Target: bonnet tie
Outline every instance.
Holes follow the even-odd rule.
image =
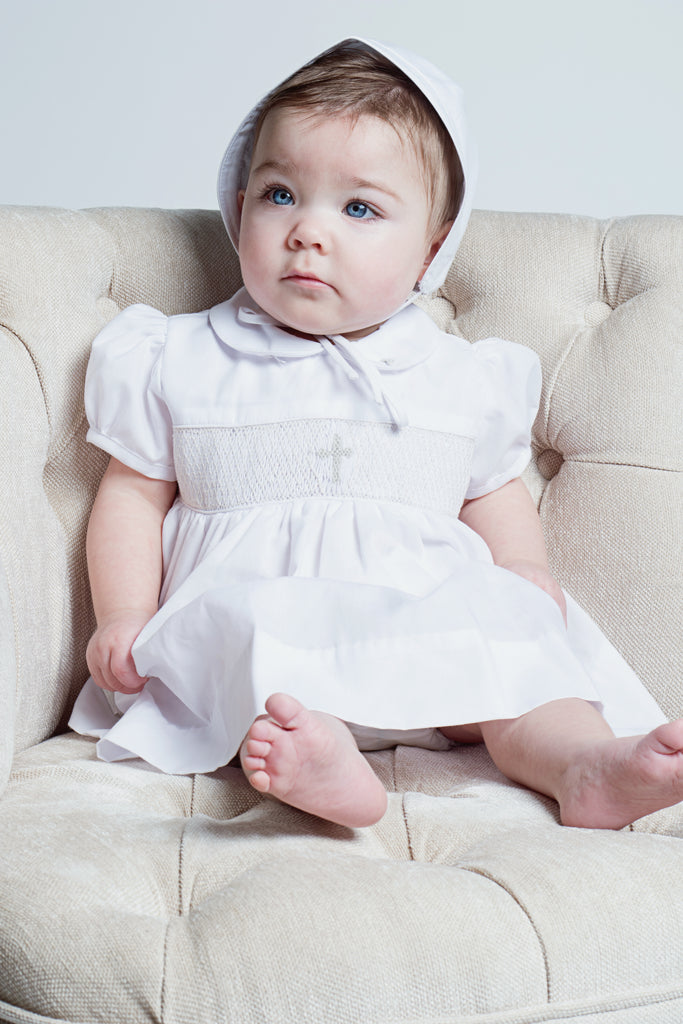
[[[365,355],[359,342],[350,342],[341,335],[319,336],[315,342],[298,341],[299,345],[315,345],[335,362],[351,382],[365,381],[369,387],[376,403],[385,408],[395,426],[402,427],[408,425],[408,416],[387,390],[382,375],[373,361]],[[238,309],[238,321],[246,325],[263,326],[266,330],[274,328],[281,338],[283,329],[274,319],[262,311],[256,311],[243,306]],[[276,347],[273,351],[258,352],[276,359],[291,357],[296,353],[291,349],[286,353]],[[291,336],[292,345],[298,345],[293,335]],[[253,354],[258,354],[255,348]]]
[[[399,428],[408,425],[408,418],[404,410],[400,408],[385,387],[382,377],[374,363],[362,353],[357,342],[350,342],[342,336],[332,336],[319,339],[324,350],[344,371],[350,380],[356,380],[360,377],[365,380],[370,387],[374,399],[379,405],[383,405],[391,417],[393,423]]]

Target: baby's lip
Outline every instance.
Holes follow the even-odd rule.
[[[284,280],[287,280],[302,284],[309,283],[314,286],[317,285],[327,285],[327,282],[320,278],[316,274],[306,271],[293,270],[284,275]]]

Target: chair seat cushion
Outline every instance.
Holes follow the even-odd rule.
[[[505,781],[479,746],[438,753],[407,747],[367,755],[391,794],[388,814],[375,828],[355,831],[328,824],[258,795],[235,766],[205,777],[165,776],[137,761],[108,764],[96,760],[93,741],[67,734],[21,753],[3,799],[3,829],[0,838],[0,1019],[23,1022],[52,1020],[179,1024],[329,1024],[357,1022],[474,1022],[478,1024],[589,1019],[604,1012],[616,1024],[675,1021],[683,1019],[683,917],[680,898],[680,851],[675,837],[683,834],[682,810],[661,812],[618,834],[560,827],[554,803]]]

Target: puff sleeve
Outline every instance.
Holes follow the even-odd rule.
[[[167,317],[149,306],[136,305],[128,308],[113,319],[94,340],[86,375],[85,390],[85,408],[90,428],[86,439],[131,468],[150,478],[172,481],[176,479],[173,458],[172,422],[163,394],[163,358],[166,335]]]
[[[528,464],[531,454],[531,431],[538,409],[541,387],[541,372],[539,359],[535,352],[525,346],[497,339],[487,339],[473,344],[473,353],[481,375],[481,406],[469,487],[466,496],[468,500],[479,497],[499,488],[521,474]]]

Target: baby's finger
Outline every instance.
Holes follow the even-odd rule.
[[[148,678],[139,676],[136,670],[132,654],[129,649],[124,656],[118,651],[112,652],[110,665],[116,691],[127,693],[136,693],[142,691]]]
[[[93,638],[89,644],[86,653],[86,660],[92,678],[96,685],[102,689],[113,692],[116,688],[116,681],[110,669],[108,652],[104,657],[99,648],[97,641]]]

